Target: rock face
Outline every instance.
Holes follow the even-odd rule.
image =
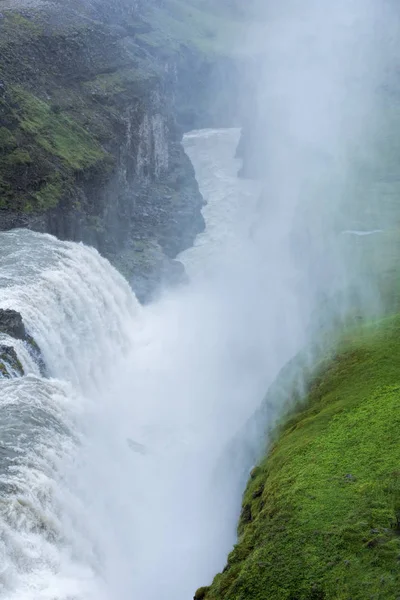
[[[24,371],[16,351],[14,347],[8,343],[8,338],[24,342],[31,356],[35,361],[44,376],[46,372],[45,364],[40,349],[34,339],[26,330],[21,314],[15,310],[7,309],[0,309],[0,335],[8,336],[7,343],[0,343],[0,377],[9,378],[15,376],[20,376],[24,375]]]
[[[0,309],[0,332],[16,339],[21,340],[25,340],[27,334],[22,320],[22,316],[16,311],[8,309]]]
[[[14,376],[20,376],[24,375],[23,368],[19,360],[15,349],[11,346],[4,345],[0,345],[0,378],[4,378],[8,379]]]
[[[208,84],[226,71],[228,80],[233,83],[235,69],[229,59],[222,59],[213,46],[221,23],[200,10],[199,19],[210,36],[207,49],[203,43],[203,31],[191,20],[199,9],[164,0],[107,2],[103,0],[64,3],[21,0],[4,0],[0,21],[0,228],[27,227],[51,233],[63,239],[81,240],[96,247],[128,277],[142,300],[147,299],[159,280],[174,281],[182,270],[171,261],[179,252],[192,244],[195,237],[205,226],[201,213],[203,203],[190,162],[184,153],[181,141],[183,129],[217,122],[217,113],[228,115],[225,123],[232,122],[235,109],[228,110],[225,100],[229,94],[219,101],[221,109],[209,107],[219,105]]]

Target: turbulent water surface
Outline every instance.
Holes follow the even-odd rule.
[[[184,263],[190,276],[209,276],[220,271],[223,262],[225,269],[240,259],[248,244],[254,225],[261,185],[249,180],[238,179],[237,174],[242,162],[235,158],[234,149],[239,142],[240,130],[232,129],[229,130],[209,130],[195,131],[185,136],[185,148],[196,168],[196,174],[202,194],[208,204],[202,209],[206,222],[206,230],[197,237],[194,246],[181,254],[180,258]]]
[[[34,600],[157,600],[162,597],[187,600],[222,567],[235,536],[243,474],[248,472],[252,458],[244,453],[239,463],[230,464],[232,439],[254,412],[279,369],[303,343],[309,303],[301,307],[297,298],[301,276],[288,254],[292,205],[287,205],[275,214],[274,222],[260,236],[257,225],[260,216],[259,193],[256,184],[236,179],[239,162],[234,156],[239,134],[237,130],[211,130],[189,133],[184,142],[194,164],[202,192],[208,202],[204,212],[208,228],[180,258],[185,264],[191,281],[143,309],[124,280],[94,249],[25,230],[0,234],[0,307],[18,310],[41,349],[50,378],[43,378],[21,342],[16,348],[28,375],[0,383],[0,592],[3,598]]]

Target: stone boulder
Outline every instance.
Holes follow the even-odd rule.
[[[12,309],[0,309],[0,334],[4,334],[10,337],[24,342],[30,354],[38,366],[42,375],[46,375],[46,368],[40,348],[32,336],[27,331],[23,322],[22,316],[19,312]],[[24,375],[23,369],[16,352],[14,348],[7,344],[0,345],[0,375],[7,376],[6,373],[10,376],[10,371],[7,367],[7,365],[11,367],[11,371],[18,375]]]

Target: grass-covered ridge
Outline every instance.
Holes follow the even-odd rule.
[[[209,2],[205,0],[168,0],[160,6],[153,5],[146,14],[151,27],[148,32],[142,34],[138,37],[152,46],[160,47],[171,52],[179,52],[181,46],[186,46],[194,48],[208,56],[215,54],[228,55],[238,50],[246,30],[243,16],[229,5],[222,2]]]
[[[395,600],[400,593],[400,316],[387,318],[376,325],[365,326],[361,331],[348,336],[333,358],[324,364],[323,370],[315,379],[305,403],[280,432],[268,455],[253,472],[244,496],[238,543],[230,555],[224,572],[216,577],[211,587],[199,590],[197,598],[240,600]]]

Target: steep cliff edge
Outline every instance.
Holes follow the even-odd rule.
[[[379,161],[371,150],[368,175],[359,188],[368,192],[358,196],[351,185],[346,198],[348,206],[338,220],[337,242],[349,267],[345,293],[350,299],[344,313],[351,323],[343,332],[343,317],[330,325],[327,341],[333,345],[330,351],[318,349],[317,357],[325,356],[313,369],[299,357],[285,368],[272,387],[248,429],[239,441],[248,455],[257,456],[258,465],[252,471],[243,496],[237,542],[229,556],[225,567],[209,586],[200,588],[195,595],[195,600],[387,600],[400,597],[398,570],[400,551],[400,474],[399,470],[400,342],[400,274],[399,270],[400,232],[398,225],[398,144],[380,145]],[[349,291],[353,282],[365,303],[370,292],[377,303],[374,308],[384,319],[364,315],[365,304],[358,313],[357,300]],[[258,132],[243,131],[241,151],[247,162]],[[362,235],[362,231],[341,231],[341,227],[364,230],[382,228],[373,235]],[[292,386],[293,367],[303,385]],[[265,428],[279,419],[280,424],[272,431],[265,432]],[[398,133],[399,121],[391,120],[392,129]],[[336,305],[335,298],[326,298],[332,308]],[[317,325],[318,341],[322,338]]]
[[[297,231],[308,231],[323,253],[330,249],[326,240],[318,241],[319,225],[315,225],[314,216],[328,220],[332,215],[332,231],[340,261],[347,266],[343,292],[347,302],[337,323],[332,323],[328,338],[342,338],[312,370],[297,357],[297,368],[304,387],[291,389],[290,363],[269,391],[267,398],[231,453],[239,455],[238,468],[243,468],[242,455],[258,456],[258,465],[252,471],[244,493],[236,543],[223,570],[210,585],[197,590],[194,600],[388,600],[399,598],[400,516],[399,427],[400,386],[399,369],[400,283],[399,262],[399,94],[391,88],[379,92],[379,108],[374,116],[378,125],[362,147],[348,151],[346,181],[337,198],[335,175],[315,198],[298,190]],[[243,160],[242,176],[265,179],[265,204],[272,205],[280,190],[280,178],[269,186],[268,171],[274,172],[274,148],[280,137],[272,115],[268,113],[255,93],[255,106],[243,128],[238,154]],[[323,146],[313,148],[304,164],[317,172],[323,162],[329,166],[331,147],[326,154]],[[333,315],[341,299],[326,296],[326,303]],[[296,169],[282,169],[282,179],[293,176],[296,185]],[[266,433],[265,428],[280,417],[280,426]],[[343,316],[353,323],[343,332]],[[300,174],[306,178],[310,173],[306,170]],[[306,145],[303,157],[311,150]],[[319,347],[318,357],[324,356]]]
[[[229,85],[234,85],[234,64],[223,52],[227,28],[239,26],[235,21],[209,14],[205,8],[174,0],[145,2],[105,1],[69,2],[67,6],[57,1],[1,0],[0,12],[0,228],[28,227],[54,234],[62,239],[81,240],[95,246],[127,276],[142,300],[147,299],[161,279],[172,281],[181,279],[183,268],[173,258],[191,243],[204,226],[201,211],[203,203],[191,165],[183,150],[181,139],[183,129],[215,123],[218,103],[211,102],[212,79],[222,70],[229,81],[219,99],[223,105],[230,94]],[[227,120],[231,122],[237,109],[233,105]]]
[[[223,573],[216,577],[211,587],[198,590],[196,600],[275,599],[280,600],[393,599],[399,596],[398,564],[400,553],[400,486],[398,430],[399,424],[400,383],[398,366],[400,358],[399,317],[395,315],[347,335],[337,350],[322,362],[316,372],[308,394],[277,431],[268,454],[252,472],[243,500],[238,542],[230,555]]]

